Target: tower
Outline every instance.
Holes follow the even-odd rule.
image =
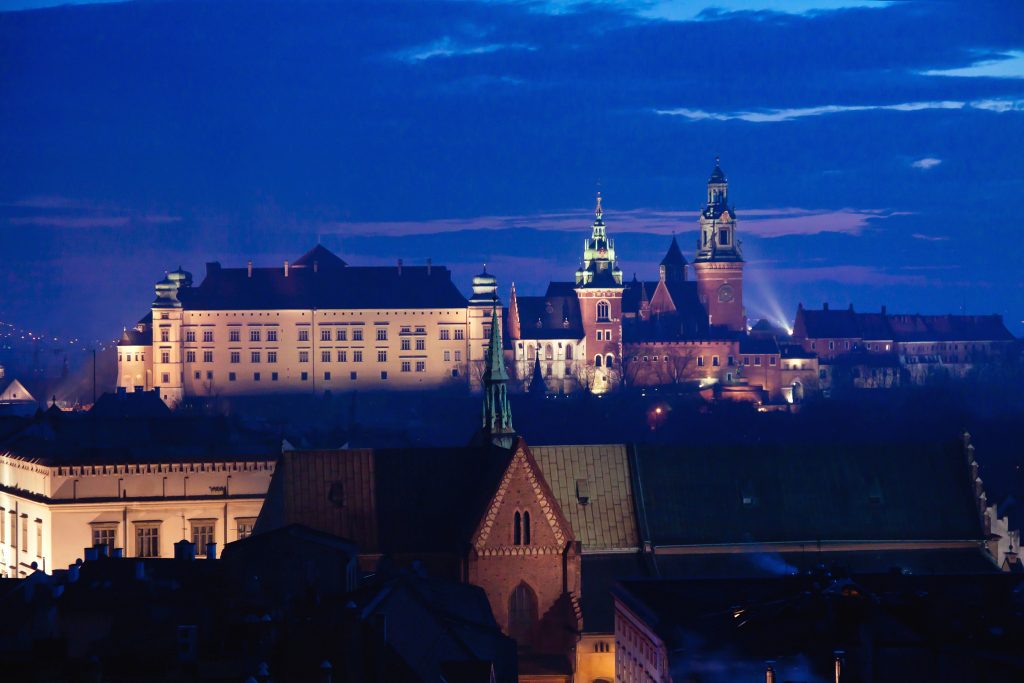
[[[504,448],[511,448],[516,435],[512,423],[511,411],[507,396],[508,377],[504,364],[504,357],[499,319],[496,305],[493,305],[489,340],[482,379],[484,392],[483,401],[481,437],[480,441],[493,443]]]
[[[736,215],[728,200],[728,182],[716,156],[715,166],[707,182],[707,203],[700,215],[700,235],[694,264],[700,300],[707,310],[710,325],[724,327],[736,331],[744,331],[747,325],[742,300],[742,275],[744,263],[736,233]]]
[[[622,272],[615,259],[614,242],[607,237],[603,216],[602,199],[598,192],[591,238],[585,241],[583,264],[576,274],[576,292],[579,299],[582,321],[586,337],[586,375],[578,378],[584,385],[580,387],[596,393],[603,393],[613,388],[621,370],[622,346]]]
[[[183,289],[191,288],[193,276],[179,267],[155,285],[156,297],[152,305],[152,352],[153,386],[158,389],[160,398],[169,406],[174,407],[183,400],[184,367],[182,352],[181,327],[183,310],[179,295]]]

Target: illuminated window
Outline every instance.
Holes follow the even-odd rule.
[[[272,329],[267,331],[267,342],[278,342],[278,333],[276,329]]]
[[[309,331],[305,329],[300,329],[298,332],[298,341],[305,342],[309,341]]]
[[[260,342],[261,338],[261,334],[260,330],[256,329],[252,329],[250,332],[250,342]]]
[[[236,520],[237,524],[237,539],[242,540],[252,535],[255,523],[255,518],[239,518]]]
[[[236,329],[230,329],[229,332],[229,342],[240,342],[240,330]]]
[[[142,558],[148,558],[159,557],[159,523],[136,523],[135,531],[136,541],[136,556]]]
[[[195,547],[197,556],[203,557],[207,556],[209,544],[214,543],[214,533],[215,523],[211,520],[193,520],[191,526],[191,540]]]

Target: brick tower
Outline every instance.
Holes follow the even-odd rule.
[[[700,216],[700,234],[696,256],[693,265],[696,275],[700,300],[707,310],[710,325],[737,331],[746,330],[746,320],[742,297],[742,276],[744,263],[736,233],[736,219],[734,209],[728,204],[728,182],[716,156],[715,165],[707,184],[707,203]]]

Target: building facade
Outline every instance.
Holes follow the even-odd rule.
[[[353,267],[319,245],[299,259],[280,268],[224,268],[218,263],[208,263],[205,281],[194,287],[191,274],[179,269],[157,284],[151,316],[123,336],[119,345],[118,387],[128,391],[157,389],[163,401],[172,406],[189,397],[309,393],[386,389],[432,389],[465,385],[472,372],[482,366],[497,286],[492,276],[478,276],[471,301],[460,293],[446,268],[435,265],[382,267]]]

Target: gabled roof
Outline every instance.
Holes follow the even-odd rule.
[[[5,383],[0,391],[0,402],[36,402],[35,398],[22,383],[18,378],[12,378]]]
[[[682,266],[687,264],[687,262],[681,251],[676,238],[674,234],[667,252],[660,265],[667,266]]]
[[[520,339],[580,339],[585,336],[578,298],[573,291],[570,296],[516,296],[520,326]]]
[[[984,537],[962,445],[881,443],[871,446],[832,443],[734,446],[636,445],[633,465],[634,489],[649,525],[650,541],[657,545],[677,545],[766,542],[976,540]]]
[[[532,452],[555,496],[563,513],[567,517],[584,552],[614,549],[639,548],[634,504],[626,447],[621,444],[604,445],[546,446],[533,447]]]
[[[153,391],[106,393],[99,397],[89,412],[92,416],[106,418],[170,417],[172,412],[160,398],[158,390]]]

